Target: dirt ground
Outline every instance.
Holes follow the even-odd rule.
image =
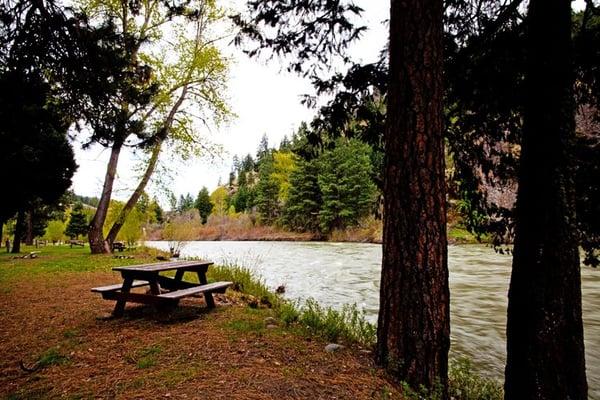
[[[70,399],[154,399],[161,398],[184,399],[378,399],[399,398],[398,390],[371,361],[371,356],[357,349],[345,348],[334,353],[324,352],[325,341],[308,336],[299,329],[279,327],[267,329],[264,321],[270,314],[270,310],[254,310],[221,294],[214,310],[206,311],[203,300],[199,298],[184,300],[176,311],[168,315],[158,314],[150,307],[129,305],[123,319],[109,318],[113,303],[90,291],[91,287],[115,283],[117,276],[109,272],[84,272],[75,274],[34,276],[14,281],[0,290],[0,398],[11,399],[65,398]]]

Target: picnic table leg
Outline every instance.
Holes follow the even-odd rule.
[[[113,314],[114,317],[122,317],[124,312],[126,301],[125,296],[122,296],[117,302],[114,309]],[[124,280],[121,291],[122,294],[125,295],[129,294],[133,282],[133,278],[126,277]]]
[[[205,292],[204,295],[205,301],[208,309],[209,308],[215,308],[215,305],[213,297],[211,292]],[[207,280],[206,278],[205,271],[203,270],[198,270],[198,275],[199,281],[201,285],[207,284]]]
[[[174,278],[176,282],[181,282],[185,271],[181,270],[177,270]]]
[[[149,279],[150,290],[151,294],[156,295],[160,295],[161,293],[159,284],[157,278],[155,279]]]

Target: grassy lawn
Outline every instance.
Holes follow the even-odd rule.
[[[216,296],[217,308],[207,312],[203,300],[198,298],[184,299],[175,311],[166,316],[155,311],[152,307],[128,305],[124,319],[107,318],[115,304],[89,291],[91,287],[119,282],[120,276],[110,270],[115,266],[156,261],[157,252],[143,248],[117,255],[132,255],[133,259],[117,259],[109,255],[89,255],[89,249],[64,246],[47,246],[39,249],[24,248],[22,255],[35,250],[40,252],[36,259],[14,259],[12,254],[0,253],[0,343],[3,351],[0,360],[0,399],[174,398],[243,399],[342,398],[346,399],[399,398],[397,386],[389,382],[381,371],[373,366],[370,355],[350,347],[332,354],[323,351],[327,342],[295,326],[287,327],[272,309],[264,307],[251,308],[246,304],[244,295],[234,292]],[[265,322],[266,317],[276,317],[276,325]]]

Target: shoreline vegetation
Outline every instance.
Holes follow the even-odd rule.
[[[217,298],[217,308],[210,312],[197,305],[198,299],[186,301],[174,312],[165,317],[144,306],[129,307],[124,319],[105,318],[114,305],[89,292],[89,287],[116,279],[110,268],[119,265],[147,263],[167,254],[143,246],[129,252],[134,258],[116,258],[106,255],[90,255],[88,249],[58,245],[44,247],[36,259],[13,258],[10,254],[0,254],[0,303],[5,311],[0,317],[3,328],[0,339],[14,349],[0,366],[0,395],[13,399],[40,398],[57,398],[67,394],[83,398],[111,394],[120,398],[159,394],[167,396],[210,389],[217,398],[221,389],[228,398],[245,398],[257,393],[284,399],[296,392],[308,399],[326,393],[331,397],[352,398],[368,398],[435,399],[435,393],[416,393],[393,379],[373,363],[371,352],[376,339],[374,326],[366,321],[362,312],[353,304],[338,310],[323,307],[311,299],[302,304],[285,299],[271,290],[247,268],[232,264],[210,267],[208,279],[234,281],[234,289]],[[450,364],[450,392],[455,400],[502,399],[502,388],[496,381],[476,375],[469,360],[459,359]],[[197,332],[202,332],[203,340],[212,351],[197,353]],[[220,366],[209,375],[202,366],[215,362],[215,356]],[[23,324],[24,315],[30,316],[31,323]],[[119,381],[114,384],[114,374],[119,370]],[[25,373],[20,363],[33,370]],[[99,362],[104,366],[101,371],[94,368]]]
[[[167,241],[171,240],[184,241],[313,241],[336,242],[371,243],[382,244],[382,221],[374,218],[368,218],[358,226],[350,228],[332,230],[327,236],[316,232],[295,232],[276,225],[261,225],[245,213],[231,216],[211,216],[205,225],[200,224],[193,215],[183,218],[187,221],[178,224],[181,228],[165,226],[155,226],[149,229],[146,240]],[[488,243],[488,239],[482,238],[479,242],[474,235],[467,231],[460,222],[451,221],[448,225],[448,244],[465,244]]]

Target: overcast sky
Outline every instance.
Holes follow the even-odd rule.
[[[232,59],[227,98],[232,110],[238,116],[232,122],[216,131],[208,133],[210,140],[223,146],[224,152],[221,159],[204,159],[188,161],[184,163],[173,160],[165,160],[176,173],[166,181],[166,186],[178,196],[189,192],[195,195],[203,185],[211,190],[215,189],[220,179],[226,183],[230,169],[233,155],[255,154],[261,137],[266,134],[271,145],[278,144],[285,135],[290,136],[302,121],[311,121],[315,111],[300,104],[301,95],[313,93],[309,80],[287,73],[277,61],[266,62],[247,58],[239,49],[228,45],[229,39],[221,43],[222,51]],[[389,17],[388,1],[359,0],[355,2],[365,9],[363,21],[369,28],[362,40],[351,48],[351,54],[358,61],[375,61],[385,42],[387,30],[383,22]],[[79,168],[73,180],[73,189],[78,195],[99,196],[110,151],[97,146],[84,151],[75,143],[77,161]],[[126,150],[121,156],[115,188],[114,198],[125,200],[136,184],[135,161],[137,156]],[[232,8],[240,7],[244,0],[230,0]],[[149,190],[160,197],[163,193],[153,186]]]

